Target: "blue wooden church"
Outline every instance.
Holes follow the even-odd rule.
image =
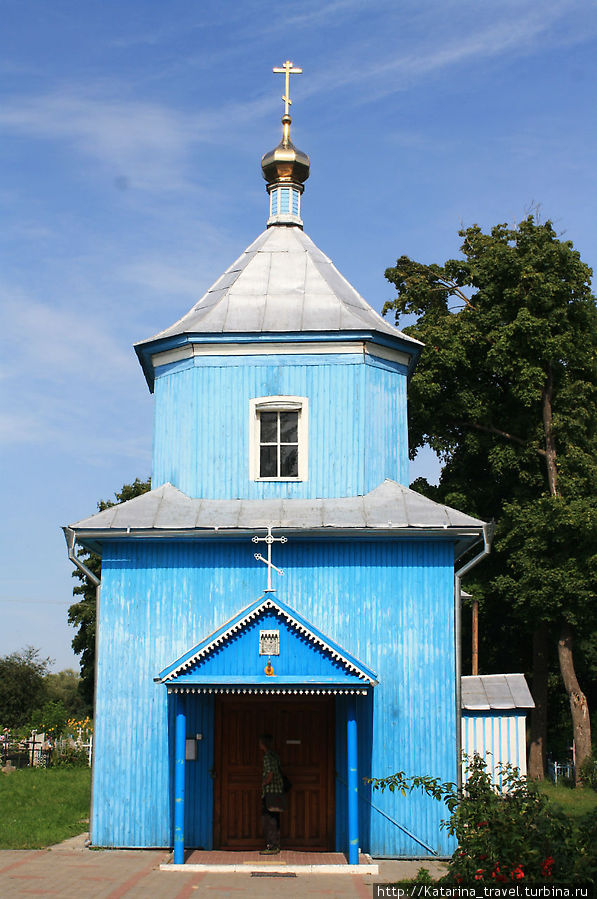
[[[407,382],[422,347],[375,312],[304,232],[300,203],[311,162],[290,140],[290,116],[285,112],[281,143],[261,160],[269,198],[268,225],[184,317],[135,348],[155,403],[152,491],[65,528],[73,560],[75,544],[102,554],[102,568],[97,637],[96,718],[91,835],[94,846],[175,848],[175,861],[183,862],[185,848],[260,848],[258,733],[270,732],[293,786],[282,822],[283,848],[343,851],[354,864],[360,849],[377,857],[449,855],[454,847],[440,824],[446,809],[429,797],[372,792],[362,779],[402,771],[457,781],[459,740],[458,577],[481,556],[485,539],[483,522],[422,497],[408,488]]]

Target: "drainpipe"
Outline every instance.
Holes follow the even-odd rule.
[[[63,529],[68,549],[68,557],[75,565],[92,583],[96,587],[96,591],[100,586],[100,579],[94,574],[90,570],[78,557],[74,551],[74,547],[76,540],[76,536],[75,532],[72,528],[66,527]]]
[[[68,550],[68,558],[89,580],[95,586],[96,604],[96,627],[94,677],[94,720],[97,706],[97,666],[99,635],[99,616],[101,585],[100,579],[80,560],[75,551],[76,533],[72,528],[66,527],[63,529]],[[92,739],[91,778],[90,807],[90,843],[93,843],[91,827],[92,829],[94,798],[94,764],[96,740]],[[95,735],[95,719],[94,721],[94,737]]]
[[[462,762],[461,758],[462,746],[461,719],[461,622],[461,607],[462,591],[461,584],[462,578],[490,553],[492,541],[495,529],[495,522],[483,523],[483,549],[476,555],[455,572],[455,655],[456,683],[457,769],[457,786],[460,791],[462,784]]]

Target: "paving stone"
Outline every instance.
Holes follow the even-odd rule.
[[[4,899],[24,899],[35,896],[48,897],[57,896],[61,899],[143,899],[192,899],[196,896],[209,897],[257,897],[266,899],[283,895],[287,899],[306,897],[325,897],[329,899],[371,899],[373,883],[414,877],[420,867],[426,867],[433,876],[440,876],[446,866],[434,861],[380,861],[380,875],[299,874],[295,877],[253,876],[248,872],[217,874],[208,873],[160,871],[159,866],[171,858],[171,853],[165,850],[93,850],[85,847],[85,834],[45,850],[0,850],[0,896]]]

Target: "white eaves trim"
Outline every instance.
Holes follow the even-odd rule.
[[[362,354],[380,358],[406,366],[411,362],[408,354],[392,348],[383,346],[369,341],[317,341],[313,342],[301,341],[300,342],[234,343],[193,343],[154,354],[152,360],[154,368],[195,357],[250,356],[289,355],[329,355]]]

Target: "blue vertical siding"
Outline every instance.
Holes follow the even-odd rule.
[[[197,751],[197,759],[187,761],[185,767],[185,794],[187,798],[185,805],[185,843],[186,847],[211,849],[212,845],[211,813],[213,806],[213,781],[211,774],[214,764],[213,752],[214,700],[212,695],[186,695],[186,725],[187,739],[196,738],[197,734],[201,734],[202,740],[196,741]],[[169,706],[174,707],[173,694],[169,698]],[[173,746],[173,737],[169,737],[170,752]]]
[[[153,682],[154,675],[261,594],[266,583],[263,568],[254,559],[250,539],[243,542],[128,541],[105,546],[102,570],[102,614],[98,644],[98,693],[96,733],[95,796],[91,836],[96,845],[133,846],[171,846],[171,755],[166,688]],[[453,631],[453,544],[412,540],[343,542],[291,540],[275,557],[286,573],[276,582],[279,597],[380,675],[371,699],[359,698],[359,776],[383,776],[398,770],[456,780],[456,740]],[[380,812],[368,809],[365,787],[360,805],[361,847],[379,856],[426,855],[422,848],[384,817],[383,811],[445,856],[453,846],[438,825],[446,814],[436,801],[420,795],[373,794],[370,799]],[[211,777],[213,742],[213,706],[196,696],[187,724],[187,734],[204,733],[198,761],[187,765],[188,828],[193,844],[210,846],[213,804]],[[338,783],[337,839],[341,844],[344,791]],[[337,772],[342,778],[344,750],[337,744]],[[337,702],[337,732],[342,734],[343,705]]]
[[[169,482],[191,497],[219,498],[322,497],[360,495],[378,486],[386,477],[408,484],[408,452],[405,367],[361,354],[340,354],[315,356],[282,356],[198,357],[158,369],[155,384],[153,487]],[[249,399],[269,395],[307,396],[309,400],[309,477],[305,482],[256,482],[249,479]]]

